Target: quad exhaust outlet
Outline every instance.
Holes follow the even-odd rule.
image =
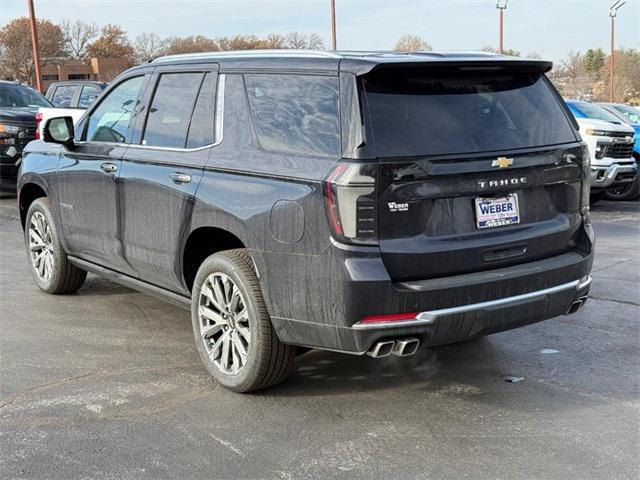
[[[392,354],[399,357],[405,357],[410,356],[416,353],[420,342],[419,339],[411,337],[412,338],[404,338],[393,340],[383,340],[374,343],[366,353],[369,356],[375,358],[381,358],[386,357]]]

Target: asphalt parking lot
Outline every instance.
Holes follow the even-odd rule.
[[[0,365],[0,478],[280,478],[409,478],[640,479],[640,210],[637,202],[601,202],[592,208],[598,242],[591,299],[579,313],[461,345],[424,349],[409,359],[371,359],[314,351],[299,357],[297,372],[284,384],[255,395],[236,395],[215,385],[201,365],[193,341],[188,312],[91,275],[78,294],[51,297],[38,291],[28,271],[14,198],[0,200]],[[504,381],[507,376],[522,378],[517,384]]]

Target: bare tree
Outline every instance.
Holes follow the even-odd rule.
[[[308,44],[308,48],[310,49],[319,50],[323,50],[325,49],[323,40],[322,39],[318,34],[312,33],[309,37]]]
[[[133,58],[136,63],[142,63],[147,62],[163,54],[167,48],[168,42],[154,33],[142,33],[133,40],[133,46],[134,51]]]
[[[290,32],[286,37],[285,41],[284,48],[293,49],[324,49],[324,45],[322,40],[319,35],[315,34],[315,33],[308,36],[306,34],[298,32]]]
[[[95,23],[90,24],[79,20],[72,21],[68,19],[64,19],[60,25],[62,31],[64,36],[64,49],[69,57],[78,59],[86,57],[86,47],[99,35],[99,29]]]
[[[403,35],[397,42],[394,48],[395,51],[407,52],[420,51],[428,51],[433,50],[431,46],[427,41],[420,37],[416,35]]]

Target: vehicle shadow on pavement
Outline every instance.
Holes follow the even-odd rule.
[[[375,359],[364,356],[343,355],[320,351],[312,351],[298,357],[297,369],[286,382],[264,392],[265,395],[287,396],[296,395],[338,395],[353,391],[377,391],[398,389],[404,387],[412,390],[419,389],[426,393],[445,393],[453,395],[478,395],[486,393],[487,387],[494,388],[496,384],[511,385],[504,379],[509,377],[522,378],[524,369],[518,366],[521,362],[508,358],[511,354],[492,338],[484,337],[470,342],[429,348],[421,347],[415,355],[403,358],[391,357]]]

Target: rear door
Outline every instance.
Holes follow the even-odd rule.
[[[385,264],[393,279],[399,281],[442,277],[496,268],[553,256],[576,248],[581,230],[580,191],[582,150],[567,116],[545,77],[541,74],[480,72],[423,72],[409,69],[375,74],[363,79],[370,122],[380,163],[379,194],[379,242]]]
[[[217,81],[217,64],[187,69],[172,67],[156,69],[145,102],[149,106],[147,115],[139,119],[138,128],[140,134],[131,145],[123,159],[120,196],[122,216],[122,238],[127,262],[136,270],[140,278],[150,283],[179,292],[185,292],[180,268],[183,240],[187,232],[194,201],[194,197],[215,140],[214,128],[215,96]]]

